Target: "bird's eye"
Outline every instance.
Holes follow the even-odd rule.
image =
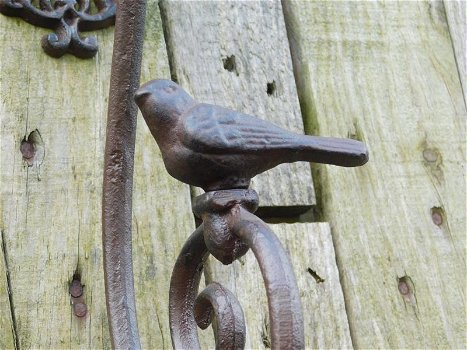
[[[166,88],[165,86],[163,90],[168,93],[170,94],[171,93],[175,91],[176,89],[176,87],[172,86],[167,86]]]

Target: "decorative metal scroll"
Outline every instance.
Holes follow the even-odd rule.
[[[41,42],[43,50],[49,55],[57,58],[62,56],[66,53],[72,54],[80,58],[90,58],[96,55],[98,48],[96,36],[91,36],[82,38],[79,32],[92,31],[105,28],[113,25],[115,21],[116,5],[113,0],[94,0],[95,9],[92,9],[91,0],[38,0],[38,9],[32,0],[0,0],[0,12],[7,16],[20,17],[25,21],[33,25],[54,30],[54,32],[43,37]]]
[[[211,191],[196,198],[193,207],[194,213],[204,221],[187,241],[178,258],[171,279],[169,306],[170,327],[174,349],[200,349],[196,325],[206,328],[214,315],[217,322],[216,349],[243,349],[245,344],[245,328],[242,309],[233,294],[218,284],[210,284],[197,296],[200,279],[205,261],[210,253],[227,265],[242,256],[251,248],[260,266],[267,292],[271,330],[272,349],[304,349],[304,328],[299,293],[292,267],[285,251],[277,238],[264,222],[252,214],[258,207],[258,197],[255,191],[246,189]]]

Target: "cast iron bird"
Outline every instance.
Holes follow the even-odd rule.
[[[282,163],[302,161],[331,164],[349,167],[359,166],[368,162],[368,153],[364,144],[356,140],[301,135],[290,132],[259,118],[214,105],[199,103],[174,82],[167,80],[153,80],[140,87],[135,94],[135,99],[152,134],[160,147],[167,171],[175,178],[188,184],[200,187],[207,191],[248,187],[251,178]]]

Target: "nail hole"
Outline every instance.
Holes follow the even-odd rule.
[[[444,182],[444,176],[442,168],[442,155],[438,149],[433,147],[429,148],[425,147],[422,153],[424,165],[429,169],[431,174],[437,181],[440,184]]]
[[[398,290],[400,294],[401,294],[405,301],[413,303],[416,303],[415,295],[415,289],[414,284],[412,280],[409,276],[406,275],[399,278],[398,279]]]
[[[233,55],[227,57],[222,59],[224,69],[230,72],[234,72],[237,76],[239,75],[237,69],[235,56]]]
[[[20,151],[22,154],[23,159],[26,163],[29,168],[35,165],[40,166],[43,160],[45,152],[44,149],[44,144],[40,132],[36,129],[29,134],[26,139],[26,135],[21,142],[20,147]]]
[[[439,157],[439,153],[438,150],[434,149],[425,149],[423,152],[423,156],[426,161],[430,163],[436,163]]]
[[[23,158],[23,160],[27,162],[28,166],[32,166],[32,160],[35,154],[34,145],[26,140],[26,138],[24,138],[21,143],[20,150],[22,154]]]
[[[276,84],[274,80],[273,81],[269,83],[268,81],[267,86],[267,90],[266,90],[268,95],[270,95],[270,96],[274,94],[276,90]]]
[[[444,210],[440,207],[435,207],[431,208],[431,216],[432,220],[435,225],[440,226],[443,224],[445,215]]]
[[[307,270],[309,274],[313,277],[316,282],[316,283],[320,284],[318,283],[323,283],[325,280],[318,275],[315,271],[310,268],[307,269]]]

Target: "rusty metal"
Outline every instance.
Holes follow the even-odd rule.
[[[79,317],[83,317],[86,316],[87,312],[87,306],[85,303],[81,302],[78,302],[73,304],[73,309],[75,316]]]
[[[93,0],[94,6],[92,6],[90,0],[38,0],[39,8],[34,5],[32,0],[0,0],[0,13],[9,16],[22,18],[25,21],[33,25],[45,28],[52,29],[54,32],[43,37],[41,43],[43,50],[49,55],[53,57],[60,57],[67,53],[72,54],[80,58],[90,58],[96,55],[98,48],[96,36],[82,37],[80,32],[99,30],[114,25],[115,19],[116,5],[113,0]]]
[[[178,258],[171,279],[169,306],[170,327],[174,349],[200,349],[195,320],[202,320],[195,300],[206,298],[204,291],[196,298],[203,268],[209,253],[225,258],[221,261],[227,264],[244,255],[250,247],[259,264],[266,288],[268,300],[272,347],[278,349],[304,349],[303,319],[298,289],[290,262],[282,246],[277,238],[263,221],[251,213],[257,208],[258,198],[255,191],[246,189],[235,189],[209,192],[196,198],[193,205],[193,212],[204,221],[188,240]],[[217,324],[224,331],[216,333],[216,344],[231,344],[238,326],[233,316],[225,317],[218,317]],[[244,348],[240,347],[236,343],[235,349]],[[213,252],[207,247],[214,247]]]
[[[244,347],[245,331],[243,313],[239,304],[235,297],[223,287],[210,287],[197,298],[197,294],[204,265],[209,254],[203,236],[203,224],[188,238],[175,264],[170,284],[169,307],[169,318],[172,341],[174,349],[200,349],[197,333],[197,323],[202,328],[206,328],[212,320],[212,315],[206,316],[205,312],[210,311],[210,307],[205,303],[206,299],[210,299],[210,304],[216,314],[216,321],[218,330],[218,335],[216,339],[216,348],[223,349],[238,349]],[[213,296],[215,289],[222,290],[221,300]],[[220,310],[219,304],[230,303],[227,310]]]
[[[217,330],[216,343],[216,349],[221,350],[232,350],[243,349],[245,346],[245,340],[246,332],[245,321],[242,308],[238,300],[233,293],[218,283],[214,282],[206,287],[198,296],[195,301],[194,312],[195,319],[197,324],[201,329],[206,329],[214,320],[216,323],[215,329]]]
[[[83,293],[83,287],[79,279],[74,279],[70,285],[69,290],[70,295],[75,298],[76,298],[80,297]]]
[[[102,214],[103,220],[103,242],[104,272],[107,308],[112,346],[116,349],[140,349],[140,343],[137,324],[133,282],[131,233],[132,203],[132,188],[137,107],[133,100],[133,95],[139,84],[141,65],[146,5],[146,0],[121,0],[118,4],[111,75],[104,166]]]
[[[259,264],[266,288],[271,328],[272,347],[276,349],[304,349],[304,342],[303,319],[298,289],[290,262],[285,251],[276,236],[261,219],[252,214],[258,207],[258,197],[255,191],[247,189],[233,189],[208,192],[194,199],[193,210],[194,214],[203,220],[201,228],[206,249],[216,257],[221,257],[223,263],[228,264],[242,256],[251,248]],[[172,280],[177,280],[179,271],[174,269]],[[170,289],[177,288],[179,284],[172,284]],[[229,256],[233,259],[223,259]],[[197,266],[198,271],[203,266]],[[223,327],[233,327],[231,324]]]
[[[85,301],[84,292],[84,287],[81,283],[80,275],[75,274],[69,286],[70,300],[73,310],[74,315],[81,318],[85,317],[87,313],[87,306]]]
[[[200,225],[188,239],[181,251],[178,257],[174,267],[171,279],[169,297],[169,319],[172,342],[174,349],[200,349],[200,346],[197,334],[197,324],[195,320],[194,311],[195,302],[204,265],[209,254],[203,236],[203,225]]]
[[[248,188],[251,178],[282,163],[301,161],[330,164],[349,167],[364,165],[368,160],[368,153],[364,144],[356,140],[302,135],[290,132],[262,119],[214,105],[198,103],[179,86],[170,80],[154,80],[140,87],[135,96],[136,101],[151,132],[160,147],[167,170],[173,177],[188,184],[200,187],[207,191],[236,188]]]
[[[140,87],[135,95],[135,99],[151,132],[160,148],[167,171],[174,177],[185,183],[203,188],[206,193],[194,199],[193,212],[203,222],[187,241],[175,264],[171,280],[169,306],[169,315],[172,340],[175,349],[200,349],[196,324],[204,329],[215,317],[217,325],[216,348],[242,348],[244,344],[236,343],[234,339],[242,340],[243,330],[237,334],[239,317],[234,317],[231,309],[228,317],[218,311],[220,301],[215,301],[213,296],[216,292],[211,289],[204,291],[197,297],[200,279],[206,259],[210,253],[224,264],[230,264],[251,249],[259,264],[266,288],[271,329],[271,346],[275,349],[304,349],[303,319],[298,289],[290,262],[278,239],[265,223],[252,213],[258,208],[258,197],[255,191],[248,189],[251,178],[282,163],[301,161],[316,162],[351,167],[363,165],[368,161],[368,152],[364,144],[354,140],[301,135],[292,133],[264,120],[217,106],[199,103],[174,82],[167,80],[154,80]],[[232,294],[216,283],[217,297]]]
[[[203,231],[203,226],[201,224],[187,240],[175,264],[171,278],[169,300],[169,318],[173,349],[201,349],[197,333],[197,323],[204,329],[212,319],[212,315],[206,316],[206,312],[210,311],[210,306],[205,304],[207,298],[210,302],[216,316],[216,322],[218,331],[216,339],[216,349],[236,349],[243,348],[245,343],[245,328],[242,309],[235,297],[222,286],[216,287],[210,286],[196,298],[203,268],[209,253],[204,240]],[[230,304],[226,310],[220,310],[219,304]],[[214,297],[215,289],[221,290],[221,297]]]

